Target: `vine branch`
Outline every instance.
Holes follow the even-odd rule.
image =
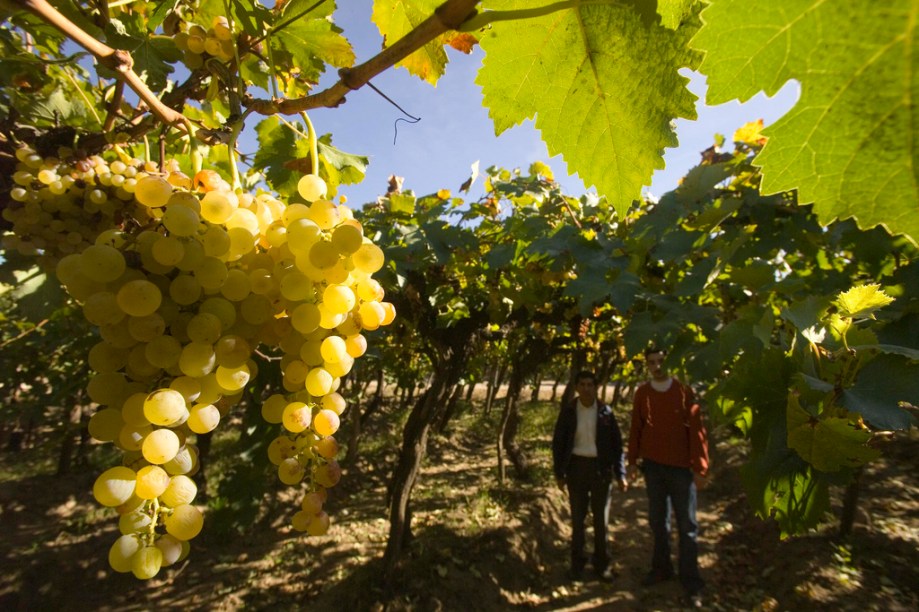
[[[476,14],[476,6],[481,0],[447,0],[436,9],[434,14],[425,20],[392,45],[362,64],[350,69],[339,70],[340,79],[337,83],[320,92],[296,99],[276,100],[249,100],[248,105],[253,111],[263,115],[282,114],[294,114],[315,108],[325,107],[334,108],[343,103],[348,92],[359,89],[375,77],[447,31],[460,29],[466,21]]]

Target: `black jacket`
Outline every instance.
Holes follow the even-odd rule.
[[[621,432],[611,408],[598,400],[596,439],[597,449],[598,468],[603,475],[614,475],[621,480],[625,475],[624,458]],[[557,418],[552,442],[554,473],[557,479],[565,478],[572,453],[577,425],[577,416],[576,407],[579,400],[575,400],[562,407]]]

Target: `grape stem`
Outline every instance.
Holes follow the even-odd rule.
[[[311,174],[318,176],[319,174],[318,143],[315,129],[305,110],[301,115],[307,127],[310,151],[311,165]]]

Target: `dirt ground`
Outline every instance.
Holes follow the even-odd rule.
[[[639,586],[651,554],[643,485],[615,495],[611,512],[611,549],[618,578],[610,584],[591,580],[572,584],[566,577],[569,529],[565,495],[550,485],[548,433],[525,440],[525,449],[534,465],[532,482],[497,485],[495,450],[488,430],[466,418],[447,435],[433,438],[424,472],[414,494],[414,540],[396,577],[384,584],[380,559],[389,533],[384,490],[397,449],[384,447],[349,466],[329,503],[334,527],[323,538],[303,538],[286,527],[292,501],[272,508],[246,534],[229,538],[210,536],[207,531],[193,541],[192,557],[145,583],[110,570],[104,557],[118,530],[111,513],[98,508],[89,496],[93,472],[60,479],[28,468],[33,454],[0,455],[0,610],[269,610],[427,611],[528,609],[542,611],[620,610],[673,610],[681,607],[681,590],[675,580],[650,589]],[[711,610],[789,610],[916,611],[919,607],[919,437],[916,432],[885,442],[885,458],[871,466],[863,479],[860,513],[853,535],[844,541],[836,538],[832,525],[810,535],[781,540],[776,526],[752,516],[740,487],[738,471],[744,457],[743,445],[714,434],[712,485],[700,493],[701,564],[708,586],[704,605]]]

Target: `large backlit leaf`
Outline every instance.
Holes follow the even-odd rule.
[[[919,137],[919,119],[916,115],[919,80],[915,75],[919,59],[916,30],[919,19],[919,4],[913,0],[854,0],[830,2],[822,0],[774,0],[767,3],[744,0],[714,0],[703,13],[704,25],[692,42],[692,46],[707,53],[699,70],[708,77],[707,103],[717,104],[736,98],[744,102],[762,90],[771,96],[793,78],[801,84],[801,98],[792,110],[762,133],[770,139],[755,161],[763,168],[762,192],[769,194],[797,188],[801,203],[811,202],[822,223],[854,216],[863,229],[882,224],[894,233],[903,233],[919,241],[919,202],[917,156]]]
[[[663,168],[663,149],[678,144],[670,122],[677,117],[695,119],[695,96],[686,89],[687,78],[677,73],[679,68],[693,65],[696,59],[686,48],[687,39],[695,29],[691,23],[671,31],[627,4],[582,4],[525,21],[503,21],[492,24],[479,40],[487,55],[477,78],[497,134],[533,116],[551,155],[562,154],[571,173],[576,173],[612,201],[621,217],[640,194],[642,186],[649,184],[653,170]],[[488,4],[494,8],[509,9],[533,8],[534,1],[506,0]]]
[[[384,39],[384,47],[389,47],[433,14],[436,8],[441,4],[443,0],[375,0],[372,18]],[[434,85],[444,73],[448,59],[443,46],[447,40],[442,36],[435,39],[396,64],[407,69],[410,73]]]
[[[801,407],[796,396],[790,395],[787,407],[788,446],[793,449],[806,461],[812,464],[816,469],[826,472],[835,472],[845,467],[856,467],[878,457],[881,452],[865,445],[872,436],[868,431],[854,429],[848,419],[832,417],[814,418]]]

